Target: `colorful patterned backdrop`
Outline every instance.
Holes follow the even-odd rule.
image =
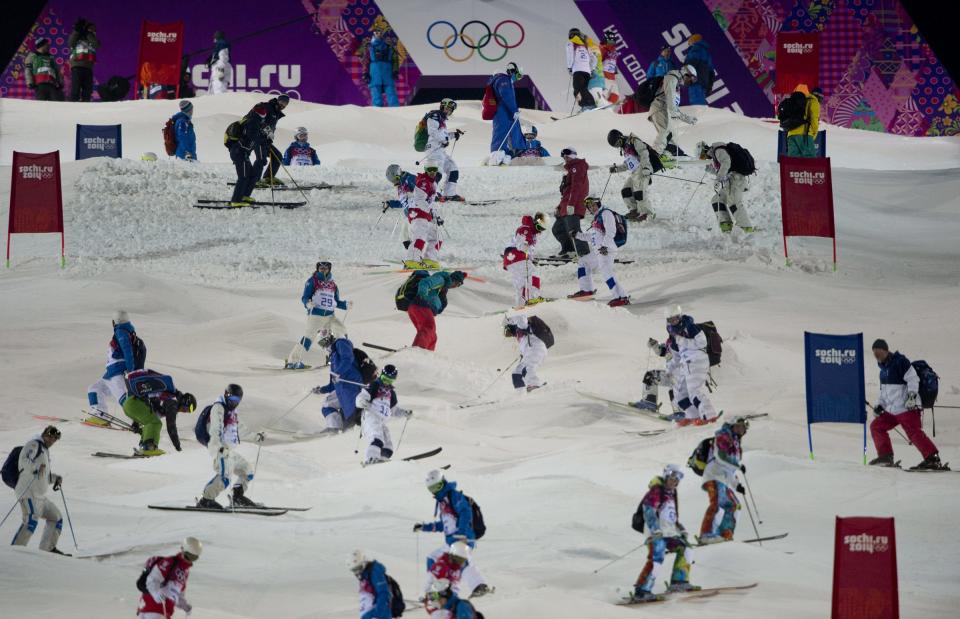
[[[51,43],[50,52],[54,57],[65,82],[64,91],[68,93],[70,89],[69,50],[67,42],[70,32],[70,27],[65,28],[60,18],[48,8],[43,10],[41,14],[27,36],[21,44],[12,60],[8,65],[0,78],[0,97],[32,98],[33,94],[27,86],[23,78],[24,72],[24,62],[28,54],[33,51],[32,40],[43,37],[50,39]]]

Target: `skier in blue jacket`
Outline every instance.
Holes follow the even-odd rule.
[[[391,592],[385,566],[376,560],[369,559],[359,550],[355,550],[348,560],[348,567],[359,581],[360,611],[360,619],[388,619],[393,616],[391,612]]]
[[[385,30],[381,27],[374,29],[367,50],[369,65],[365,78],[369,85],[373,106],[379,107],[383,105],[382,96],[386,93],[387,105],[391,107],[400,106],[395,86],[395,80],[397,76],[397,67],[395,66],[396,50],[385,38]]]
[[[525,143],[520,125],[520,115],[514,89],[514,83],[522,78],[523,72],[515,62],[509,62],[505,72],[494,74],[488,82],[494,91],[497,102],[497,110],[493,120],[493,130],[491,142],[491,155],[489,163],[495,165],[508,163],[510,158],[508,153],[522,147]]]
[[[323,347],[328,348],[334,339],[346,336],[345,325],[335,316],[335,310],[350,310],[353,302],[339,299],[339,289],[332,276],[332,263],[328,261],[320,261],[316,263],[315,271],[306,281],[301,299],[303,305],[307,311],[307,325],[303,336],[293,347],[285,362],[285,369],[299,370],[307,368],[302,361],[304,354],[309,350],[319,334],[318,342],[325,343]]]
[[[196,143],[196,138],[192,122],[193,104],[188,100],[182,100],[179,105],[180,111],[172,117],[176,139],[177,147],[175,154],[176,158],[192,161],[197,160]]]
[[[138,337],[126,311],[118,310],[113,321],[113,336],[110,340],[105,372],[102,377],[87,389],[91,416],[85,421],[99,425],[110,425],[102,416],[109,412],[108,395],[112,396],[122,406],[127,397],[128,392],[124,374],[145,368],[146,347]]]
[[[697,80],[688,87],[688,104],[693,105],[707,105],[706,96],[712,91],[714,67],[709,46],[699,34],[694,34],[688,40],[689,46],[684,59],[685,64],[693,66],[696,71]]]
[[[288,147],[284,153],[283,158],[283,164],[288,166],[292,165],[299,166],[309,166],[314,165],[319,166],[321,162],[314,148],[312,148],[308,140],[308,133],[306,127],[298,127],[295,136],[295,140]]]
[[[672,48],[667,45],[662,48],[659,54],[651,63],[647,71],[647,79],[664,76],[670,71],[678,67],[672,57]]]
[[[354,353],[354,347],[350,340],[344,337],[335,340],[330,358],[330,378],[328,384],[316,387],[314,393],[327,396],[321,410],[326,422],[328,430],[339,431],[359,422],[360,415],[356,414],[356,399],[362,388],[366,386]]]

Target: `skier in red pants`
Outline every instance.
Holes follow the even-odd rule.
[[[888,433],[898,425],[903,427],[908,439],[921,453],[925,459],[912,470],[937,470],[942,468],[937,448],[922,429],[922,409],[918,393],[919,389],[919,376],[907,358],[898,351],[891,353],[886,340],[878,339],[872,345],[873,353],[880,369],[880,390],[879,401],[874,408],[875,418],[870,425],[871,432],[878,456],[870,462],[871,465],[886,466],[894,466],[893,448]]]
[[[411,300],[407,313],[417,332],[412,346],[434,351],[437,340],[435,317],[443,312],[447,304],[447,290],[461,286],[466,276],[463,271],[455,271],[451,273],[444,271],[438,271],[432,275],[421,279],[417,286],[416,296]]]

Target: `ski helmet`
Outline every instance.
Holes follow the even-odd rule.
[[[743,416],[737,416],[731,421],[731,425],[743,425],[744,429],[744,434],[749,428],[750,424],[749,419]]]
[[[380,376],[380,381],[386,385],[392,385],[396,379],[398,375],[398,371],[396,367],[392,364],[388,364],[382,369]]]
[[[124,310],[116,310],[113,322],[115,326],[116,325],[122,324],[130,322],[128,313]]]
[[[547,216],[541,212],[536,212],[533,218],[535,227],[538,232],[542,232],[547,228],[548,224]]]
[[[444,578],[441,578],[434,581],[431,587],[431,593],[434,594],[434,597],[438,597],[438,594],[443,595],[445,598],[451,588],[451,584],[449,580]]]
[[[506,68],[506,74],[512,77],[514,81],[521,79],[523,76],[522,68],[514,62],[509,62]]]
[[[515,337],[517,333],[518,329],[516,324],[509,323],[505,323],[503,329],[504,337],[508,338]]]
[[[197,401],[194,395],[190,393],[179,393],[177,398],[179,406],[179,410],[182,412],[189,412],[191,413],[195,411],[197,406]]]
[[[562,149],[561,154],[560,152],[561,157],[577,157],[577,152],[573,146],[569,146]]]
[[[669,320],[672,318],[678,318],[683,315],[683,311],[681,305],[674,305],[669,307],[664,310],[664,315],[665,319]]]
[[[425,485],[432,494],[436,494],[442,490],[446,482],[445,478],[440,470],[436,469],[429,471],[425,479]]]
[[[243,388],[237,384],[229,384],[225,390],[224,395],[224,400],[228,409],[232,410],[236,408],[242,400],[243,396]]]
[[[368,561],[364,554],[361,550],[354,550],[347,559],[347,566],[349,570],[358,575],[364,568],[368,562]]]
[[[578,28],[574,27],[569,30],[568,35],[568,39],[572,39],[576,36],[580,36],[581,32]]]
[[[608,132],[607,139],[608,143],[611,147],[620,148],[623,144],[624,136],[620,130],[613,129]]]
[[[41,436],[50,436],[57,440],[61,439],[61,433],[59,429],[52,425],[48,425],[43,431]]]
[[[457,541],[450,546],[448,553],[454,557],[465,560],[469,559],[470,553],[470,549],[467,543],[463,541]]]
[[[665,481],[669,478],[674,477],[679,481],[685,476],[682,470],[678,465],[673,464],[669,464],[663,469],[662,477]]]
[[[141,161],[146,161],[150,162],[157,161],[157,157],[156,153],[147,151],[149,152],[144,152],[141,156]]]
[[[603,40],[608,43],[615,43],[617,40],[617,35],[612,31],[606,31],[603,35]]]
[[[308,130],[304,127],[299,127],[296,129],[295,138],[299,141],[307,141],[308,137]],[[302,135],[302,140],[300,139]]]
[[[602,203],[599,197],[590,196],[584,199],[584,205],[588,208],[592,206],[598,209],[602,208]]]
[[[396,185],[402,173],[401,165],[400,167],[398,164],[390,164],[387,168],[385,174],[387,180]]]
[[[316,264],[315,270],[319,272],[322,269],[326,269],[327,274],[332,271],[332,262],[328,261],[318,261]]]
[[[538,133],[536,126],[531,125],[527,131],[523,134],[525,138],[530,139],[534,139],[537,137]]]
[[[186,537],[182,542],[180,548],[184,558],[193,563],[202,555],[202,544],[196,537]]]
[[[681,75],[684,77],[689,77],[695,82],[698,78],[697,71],[692,65],[686,64],[681,69]]]
[[[453,100],[449,98],[443,98],[440,103],[440,109],[445,110],[448,115],[453,113],[457,107],[457,103]]]

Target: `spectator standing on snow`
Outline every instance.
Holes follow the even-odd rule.
[[[172,117],[177,146],[175,154],[177,158],[189,161],[194,161],[197,159],[196,146],[196,137],[192,122],[193,104],[188,100],[182,100],[179,104],[179,112]]]
[[[213,95],[226,93],[232,78],[233,69],[230,60],[230,44],[225,38],[223,31],[217,30],[214,34],[213,39],[214,45],[210,57],[207,62],[210,72],[208,94]]]
[[[40,37],[35,42],[35,51],[30,53],[25,60],[25,80],[28,87],[35,91],[36,100],[51,101],[63,100],[63,78],[54,58],[50,53],[50,39]]]
[[[95,24],[81,18],[76,21],[68,40],[70,51],[69,61],[71,68],[71,93],[70,100],[87,102],[91,100],[94,79],[93,70],[99,45]]]
[[[697,81],[688,87],[688,101],[690,105],[707,105],[706,98],[712,90],[713,83],[714,67],[709,46],[700,34],[693,34],[687,41],[689,45],[684,62],[689,65],[693,66],[696,71]]]
[[[394,43],[386,38],[388,27],[383,24],[376,24],[373,29],[369,41],[362,45],[358,51],[366,61],[366,66],[363,77],[369,87],[373,106],[378,107],[383,106],[383,97],[386,96],[386,102],[388,107],[398,107],[399,103],[395,82],[399,75],[399,57]]]

